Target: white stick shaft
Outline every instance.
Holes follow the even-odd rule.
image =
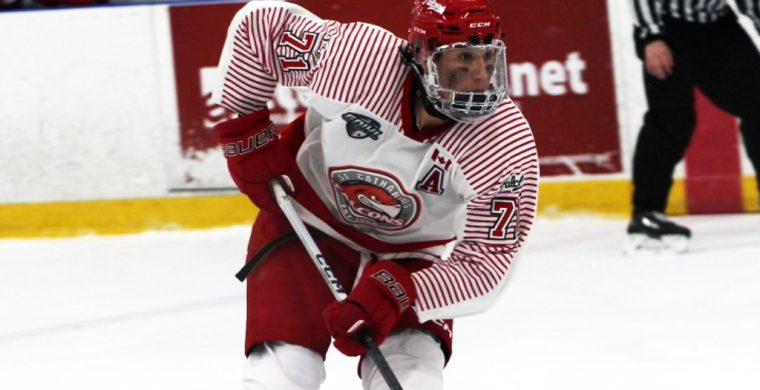
[[[283,213],[289,221],[316,266],[319,270],[322,277],[328,286],[337,301],[342,302],[346,299],[346,292],[338,281],[329,265],[325,261],[324,257],[309,233],[306,227],[298,215],[288,195],[277,180],[272,180],[272,189],[276,200]]]
[[[276,178],[271,184],[276,201],[306,249],[309,255],[319,270],[322,277],[330,289],[337,301],[342,302],[346,299],[347,295],[345,291],[333,273],[330,267],[326,262],[324,257],[311,236],[306,227],[298,215],[288,195],[284,190]],[[388,385],[390,390],[403,390],[403,389],[384,356],[375,343],[370,334],[368,328],[364,328],[357,336],[359,340],[368,350],[368,355],[374,362],[378,368],[382,376]]]

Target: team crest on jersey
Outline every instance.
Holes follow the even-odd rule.
[[[381,124],[373,118],[363,115],[349,112],[341,115],[341,116],[346,122],[346,128],[349,136],[357,139],[370,138],[373,140],[378,140],[378,137],[383,134],[380,130]]]
[[[368,225],[387,230],[398,230],[408,227],[417,219],[419,212],[419,199],[413,194],[408,193],[395,177],[385,173],[350,167],[352,168],[336,168],[329,170],[336,202],[341,216],[347,223]]]

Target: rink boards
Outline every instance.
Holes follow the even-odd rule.
[[[209,129],[230,115],[208,101],[216,76],[216,65],[228,22],[241,3],[188,4],[105,7],[0,14],[0,36],[13,37],[0,42],[4,71],[0,73],[0,115],[4,137],[0,138],[0,149],[5,151],[0,167],[0,237],[72,235],[86,233],[121,233],[164,228],[199,228],[250,222],[257,212],[242,195],[237,195]],[[577,212],[624,215],[629,212],[631,156],[645,106],[639,63],[632,52],[630,11],[623,2],[596,0],[582,2],[518,0],[494,4],[505,21],[511,95],[526,114],[536,135],[543,172],[539,212],[546,214]],[[753,173],[736,134],[736,121],[700,99],[700,124],[685,164],[678,166],[669,211],[676,214],[757,211],[758,199]],[[324,18],[373,22],[404,36],[408,1],[392,1],[378,8],[374,2],[332,1],[328,7],[317,0],[299,2]],[[290,89],[279,89],[271,108],[275,122],[283,124],[304,110],[306,99]]]

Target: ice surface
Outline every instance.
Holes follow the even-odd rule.
[[[591,217],[539,219],[524,254],[515,267],[502,300],[491,312],[455,321],[454,355],[445,373],[447,389],[564,389],[699,390],[760,388],[760,215],[726,215],[677,218],[694,230],[693,248],[688,254],[625,257],[620,252],[626,221]],[[233,276],[241,264],[249,230],[247,226],[201,231],[157,232],[136,235],[43,240],[0,240],[0,390],[75,389],[186,390],[237,389],[243,362],[244,288]],[[353,360],[331,351],[327,360],[328,378],[322,389],[360,389]]]

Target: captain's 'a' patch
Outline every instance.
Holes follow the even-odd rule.
[[[444,191],[443,184],[443,178],[445,174],[445,170],[437,165],[433,165],[422,179],[418,181],[415,188],[420,191],[426,192],[439,195],[442,195]]]

